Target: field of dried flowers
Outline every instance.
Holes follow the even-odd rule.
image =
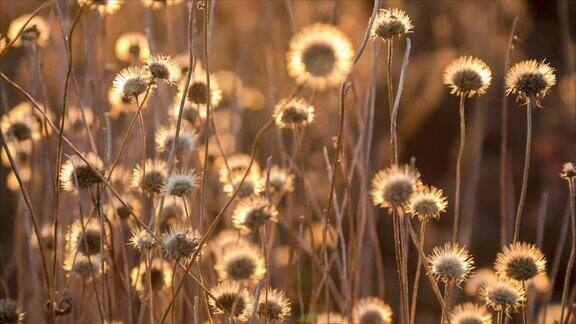
[[[576,319],[576,220],[575,210],[576,102],[575,4],[569,1],[199,0],[4,0],[0,2],[0,323],[439,323],[574,323]]]

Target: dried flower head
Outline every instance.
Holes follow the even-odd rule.
[[[277,104],[274,112],[276,125],[280,128],[288,128],[293,129],[306,126],[312,123],[314,119],[314,107],[308,104],[304,99],[296,97],[284,98]]]
[[[232,214],[232,221],[234,226],[239,230],[241,234],[245,235],[253,231],[258,231],[258,229],[269,221],[277,221],[278,212],[276,208],[268,199],[258,196],[252,196],[240,199]]]
[[[269,183],[270,189],[273,194],[280,195],[288,194],[294,191],[294,175],[290,173],[287,169],[274,165],[270,168]],[[262,177],[265,178],[266,176],[265,171]]]
[[[208,98],[207,96],[208,92],[207,75],[206,71],[202,68],[200,64],[196,64],[193,72],[191,78],[186,97],[191,104],[201,109],[205,109],[208,102]],[[214,109],[218,107],[222,99],[222,91],[219,86],[217,79],[211,74],[210,77],[210,100],[211,108]],[[179,92],[177,96],[179,103],[185,90],[186,80],[183,79],[179,85]]]
[[[49,224],[45,224],[41,226],[39,233],[39,238],[42,242],[44,248],[48,251],[53,251],[55,247],[54,231],[53,227]],[[36,234],[32,233],[30,237],[30,242],[31,246],[35,249],[39,248],[38,240]]]
[[[245,284],[250,284],[255,283],[263,277],[266,272],[264,258],[258,248],[250,244],[243,244],[241,245],[235,245],[227,247],[222,254],[217,256],[217,260],[214,267],[217,272],[220,281],[229,280],[236,281]]]
[[[372,39],[390,40],[396,37],[401,37],[412,32],[414,26],[409,16],[403,10],[396,8],[390,9],[380,9],[377,15],[371,30],[370,35]]]
[[[197,128],[207,117],[207,111],[206,107],[200,107],[197,105],[191,103],[190,101],[186,100],[183,107],[182,116],[183,123],[186,122],[191,127]],[[175,96],[171,105],[169,109],[169,115],[171,123],[175,124],[177,122],[180,109],[181,102],[179,97]]]
[[[108,101],[110,105],[110,108],[106,115],[110,116],[113,120],[124,114],[129,113],[134,113],[138,111],[137,105],[133,104],[131,98],[124,97],[122,92],[117,91],[117,89],[112,85],[108,91]],[[147,106],[148,101],[144,102],[143,101],[145,93],[141,93],[141,94],[137,96],[137,102],[141,104],[143,108]]]
[[[464,303],[454,307],[450,316],[450,322],[454,324],[492,324],[492,315],[488,312],[484,306],[473,303]]]
[[[215,236],[211,239],[208,245],[213,254],[217,257],[224,253],[227,248],[231,248],[242,245],[247,245],[251,244],[235,229],[231,228],[226,228],[221,231]]]
[[[420,175],[418,171],[407,165],[397,166],[399,165],[392,165],[392,166],[384,170],[379,171],[372,180],[372,187],[371,194],[374,205],[389,208],[401,207],[407,205],[412,194],[416,192],[419,184],[419,179]]]
[[[465,293],[470,296],[476,296],[480,291],[483,286],[493,283],[498,279],[494,271],[491,268],[485,267],[478,270],[465,281],[464,288]]]
[[[466,247],[461,246],[456,243],[446,243],[444,246],[433,248],[431,255],[427,259],[431,272],[436,279],[441,281],[448,285],[458,285],[468,277],[473,268],[474,262]]]
[[[223,186],[223,191],[230,196],[238,189],[237,197],[244,198],[255,195],[259,195],[263,191],[264,183],[264,179],[262,179],[260,174],[252,172],[248,173],[245,179],[244,178],[244,172],[233,172],[230,176],[230,180],[226,181]],[[242,182],[243,178],[245,182]]]
[[[237,282],[227,282],[222,282],[210,289],[210,293],[214,296],[214,299],[210,298],[208,302],[212,310],[212,313],[216,315],[230,313],[236,320],[245,321],[251,316],[254,302],[254,298],[247,289],[243,287]]]
[[[117,198],[112,198],[111,203],[106,206],[106,210],[110,215],[114,215],[121,221],[130,221],[133,212],[136,215],[140,215],[142,207],[138,199],[131,194],[122,194],[122,200],[126,205],[122,204]]]
[[[301,30],[290,40],[289,49],[287,55],[287,66],[289,75],[295,79],[296,83],[320,91],[340,85],[342,81],[346,78],[352,67],[352,61],[354,54],[351,42],[345,34],[335,26],[321,23],[316,23]]]
[[[193,256],[200,247],[201,234],[196,230],[191,228],[177,227],[163,234],[161,238],[162,240],[162,250],[163,256],[167,259],[173,259],[175,260],[183,258],[189,258]]]
[[[504,279],[500,279],[495,282],[483,286],[480,293],[486,304],[497,311],[503,311],[507,314],[510,312],[516,312],[518,308],[522,306],[526,299],[524,290],[520,283]]]
[[[334,312],[323,312],[325,313],[320,313],[314,316],[313,323],[316,324],[347,324],[347,320],[346,319],[342,314]]]
[[[338,241],[338,238],[336,230],[332,224],[328,223],[324,224],[324,222],[320,221],[314,221],[309,228],[305,229],[303,233],[304,239],[307,245],[313,249],[317,250],[323,248],[324,243],[329,250],[335,247]]]
[[[64,261],[63,269],[71,274],[72,273],[81,277],[87,281],[93,278],[97,278],[105,272],[107,271],[107,266],[105,262],[100,255],[96,255],[88,256],[83,254],[79,252],[73,256],[67,256]]]
[[[161,193],[167,178],[165,162],[161,160],[152,160],[148,159],[143,166],[140,164],[134,169],[132,177],[132,184],[133,188],[140,189],[149,194],[157,194]]]
[[[148,270],[146,262],[142,262],[131,270],[130,276],[132,285],[139,294],[144,297],[148,286],[149,285],[154,292],[158,292],[167,290],[171,287],[171,283],[173,272],[169,263],[161,259],[157,258],[151,261],[150,272],[148,275]]]
[[[491,71],[485,62],[480,59],[470,56],[462,56],[452,61],[445,69],[443,75],[443,83],[451,89],[451,93],[460,96],[466,96],[471,97],[484,94],[491,83]]]
[[[407,207],[407,211],[413,215],[411,216],[417,216],[420,221],[424,222],[434,218],[434,219],[438,219],[441,213],[445,212],[447,207],[447,200],[442,191],[434,187],[430,187],[422,185],[418,187],[417,191],[410,197]]]
[[[258,303],[257,317],[261,320],[267,322],[281,322],[285,321],[290,314],[291,310],[291,306],[290,302],[283,291],[279,289],[273,288],[267,288],[265,291],[261,292]]]
[[[163,80],[169,83],[176,83],[180,79],[181,73],[181,69],[178,65],[173,58],[167,55],[155,54],[145,61],[145,65],[148,70],[153,77],[159,79]]]
[[[150,52],[149,45],[146,35],[136,32],[128,32],[120,36],[116,42],[115,47],[115,53],[117,58],[122,61],[127,62],[131,62],[144,61],[150,57]]]
[[[535,60],[527,60],[514,64],[507,73],[505,82],[507,91],[507,94],[516,94],[518,100],[523,100],[527,102],[531,102],[538,106],[540,105],[540,100],[545,97],[552,87],[556,84],[556,79],[553,68],[544,61],[538,62]]]
[[[185,215],[185,211],[183,203],[181,199],[177,199],[170,201],[170,197],[166,197],[165,204],[161,212],[160,219],[160,233],[164,233],[172,229],[176,228]]]
[[[525,281],[531,279],[537,275],[546,271],[546,260],[544,255],[538,247],[532,244],[521,242],[516,242],[503,247],[503,252],[497,254],[495,266],[495,270],[500,277],[518,281]]]
[[[103,162],[95,153],[90,152],[82,154],[86,159],[87,163],[79,157],[75,155],[71,156],[62,166],[61,177],[62,188],[66,191],[77,192],[80,190],[88,188],[95,184],[98,184],[102,182],[102,177],[104,174],[104,166]]]
[[[392,317],[393,313],[391,307],[384,302],[378,298],[374,297],[367,297],[359,300],[354,307],[352,314],[354,323],[363,324],[392,324]]]
[[[575,178],[576,178],[576,168],[573,163],[569,162],[567,162],[562,165],[561,173],[560,171],[560,176],[564,179],[569,181]]]
[[[31,141],[19,142],[7,140],[6,144],[7,144],[8,149],[11,154],[13,159],[21,166],[21,173],[25,170],[31,168],[28,167],[32,157],[32,150],[33,146]],[[11,164],[6,152],[3,148],[0,152],[0,159],[1,165],[6,167],[11,168]],[[21,174],[23,178],[26,176]],[[28,181],[24,179],[22,180]],[[18,189],[19,191],[19,184]]]
[[[142,0],[142,4],[147,7],[155,10],[158,9],[162,9],[166,7],[174,5],[182,2],[182,0]]]
[[[101,15],[108,14],[112,14],[118,11],[121,7],[123,0],[78,0],[80,5],[86,5],[93,9],[98,11]]]
[[[5,323],[9,324],[23,322],[25,314],[23,313],[21,309],[15,301],[7,298],[0,299],[0,323]]]
[[[162,190],[163,194],[181,197],[186,196],[191,194],[193,190],[199,186],[199,177],[194,172],[194,170],[182,170],[172,174],[167,178]]]
[[[139,251],[149,251],[153,249],[156,244],[156,239],[146,230],[141,229],[137,228],[131,231],[131,236],[128,243],[130,245],[135,249]]]
[[[224,183],[230,180],[231,174],[238,174],[243,175],[250,167],[250,172],[253,173],[260,174],[261,170],[260,166],[255,159],[250,166],[251,159],[251,155],[240,153],[229,156],[226,160],[221,158],[216,160],[215,165],[218,170],[219,180]]]
[[[176,125],[171,124],[169,125],[161,126],[156,133],[155,138],[156,146],[159,152],[170,152],[175,139]],[[179,131],[178,141],[177,141],[175,146],[176,154],[180,155],[184,153],[194,149],[196,147],[198,139],[198,135],[192,130],[187,127],[182,126]]]
[[[24,46],[29,46],[34,43],[41,47],[43,47],[47,45],[50,35],[50,28],[48,22],[42,17],[38,15],[34,16],[27,25],[26,23],[31,16],[31,14],[25,14],[18,17],[11,22],[8,28],[7,34],[6,35],[9,40],[17,39],[12,45],[17,47]],[[20,37],[16,39],[19,32],[26,25]]]
[[[33,141],[39,140],[44,136],[52,132],[48,128],[43,128],[43,118],[34,108],[29,102],[24,102],[15,106],[0,118],[0,128],[7,138],[8,140],[12,140],[21,143],[32,140]],[[48,117],[52,118],[50,111],[47,111]],[[43,109],[42,105],[40,108]]]
[[[120,95],[127,100],[130,100],[145,92],[151,86],[152,82],[152,77],[148,71],[139,67],[131,66],[120,71],[115,77],[113,83],[114,87],[118,93]]]
[[[110,245],[109,236],[110,230],[106,222],[103,229],[98,218],[90,218],[82,223],[80,219],[75,221],[68,227],[66,234],[66,254],[71,255],[75,254],[77,251],[85,255],[89,255],[90,256],[100,254],[102,246],[105,252]]]

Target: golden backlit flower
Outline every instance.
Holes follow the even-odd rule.
[[[244,235],[254,231],[258,231],[258,229],[269,221],[275,222],[277,219],[278,212],[273,204],[266,198],[258,196],[250,196],[239,200],[232,214],[232,221],[234,226]]]
[[[258,308],[257,315],[260,320],[267,322],[273,322],[273,323],[285,321],[290,314],[291,310],[290,302],[283,291],[279,289],[273,288],[267,288],[266,290],[261,292],[258,303]]]
[[[173,58],[167,55],[155,54],[145,61],[145,65],[148,70],[153,77],[163,80],[169,83],[176,83],[180,79],[181,73],[181,69],[178,65]]]
[[[36,111],[32,104],[28,102],[22,102],[11,109],[5,114],[0,117],[0,128],[7,138],[7,140],[12,140],[22,142],[29,140],[35,141],[40,139],[44,136],[51,133],[51,129],[47,127],[44,129],[44,119],[40,113]],[[47,111],[47,115],[52,121],[53,114],[49,111]]]
[[[86,256],[80,252],[74,255],[66,257],[63,264],[63,269],[71,274],[77,275],[88,281],[95,277],[96,278],[100,277],[104,273],[101,271],[107,272],[107,266],[106,261],[99,255]]]
[[[401,207],[407,205],[411,196],[416,192],[419,185],[419,179],[420,175],[418,171],[407,165],[397,166],[399,165],[392,165],[392,166],[384,170],[379,171],[374,177],[372,181],[372,187],[371,194],[374,205],[386,208],[390,208]]]
[[[50,27],[46,20],[42,17],[37,15],[31,19],[18,39],[16,37],[22,28],[31,16],[31,14],[24,14],[13,20],[8,27],[7,36],[10,40],[16,39],[16,41],[12,45],[18,47],[23,45],[27,46],[35,42],[38,46],[43,47],[47,45],[50,35]]]
[[[506,89],[508,95],[515,94],[518,100],[522,100],[533,103],[537,106],[540,106],[540,100],[544,98],[555,84],[556,82],[555,71],[550,65],[543,61],[539,62],[535,60],[526,60],[515,64],[511,67],[507,73],[505,81]]]
[[[86,5],[93,9],[98,11],[101,15],[108,14],[112,14],[117,12],[121,7],[123,0],[78,0],[80,5]]]
[[[454,324],[492,324],[492,315],[488,312],[484,306],[473,303],[464,303],[454,307],[450,316],[450,322]]]
[[[443,194],[442,190],[432,187],[422,185],[418,187],[417,191],[410,197],[407,207],[407,212],[411,213],[413,216],[417,216],[421,222],[427,221],[433,218],[438,219],[441,213],[446,212],[447,203],[447,199]]]
[[[210,289],[210,293],[214,296],[214,299],[210,298],[208,302],[213,314],[218,315],[222,315],[228,313],[232,315],[236,319],[242,321],[248,320],[252,313],[254,302],[254,298],[246,288],[242,287],[240,283],[225,281],[227,282],[222,282]]]
[[[182,197],[190,195],[195,188],[199,187],[199,177],[193,172],[195,171],[190,169],[188,170],[183,170],[175,172],[168,176],[164,184],[162,191],[163,194],[168,195]]]
[[[218,274],[219,281],[230,280],[239,282],[243,284],[252,284],[263,278],[263,277],[266,272],[264,257],[258,248],[250,244],[242,244],[240,245],[232,245],[224,249],[223,253],[217,256],[217,260],[214,267]]]
[[[244,177],[244,173],[238,172],[233,172],[230,176],[230,180],[226,181],[223,185],[223,191],[230,196],[232,195],[237,188],[241,188],[238,191],[237,197],[243,198],[255,195],[259,195],[263,190],[264,184],[260,174],[252,172],[248,173],[243,183],[242,180]]]
[[[359,300],[354,307],[352,313],[353,318],[353,322],[359,324],[368,324],[372,323],[385,324],[391,324],[393,312],[390,306],[378,298],[374,297],[367,297]]]
[[[151,233],[144,229],[137,228],[131,231],[131,236],[128,242],[133,248],[139,251],[149,251],[157,244],[156,240]]]
[[[409,16],[403,10],[396,8],[390,9],[380,9],[377,15],[369,35],[374,39],[388,40],[397,37],[401,37],[406,34],[411,33],[414,26]]]
[[[40,227],[39,238],[42,242],[44,247],[48,252],[53,251],[55,247],[54,230],[53,226],[50,224],[45,224]],[[35,249],[39,248],[38,240],[36,234],[32,233],[30,237],[30,242],[31,246]]]
[[[516,242],[504,247],[502,252],[498,253],[494,267],[497,273],[500,277],[518,281],[525,281],[534,278],[537,274],[545,273],[546,269],[546,260],[544,255],[538,247],[532,244],[521,242]]]
[[[226,228],[221,231],[209,241],[208,245],[210,249],[215,256],[221,255],[227,248],[236,246],[249,244],[249,242],[242,236],[238,230],[231,228]]]
[[[174,142],[176,130],[176,125],[172,124],[161,126],[157,131],[155,135],[155,139],[157,150],[161,152],[170,152],[172,148]],[[198,137],[195,131],[192,130],[185,126],[182,126],[179,131],[178,141],[175,146],[177,156],[189,151],[195,149],[197,143]]]
[[[187,99],[192,105],[205,110],[208,102],[207,93],[208,86],[207,81],[207,76],[206,72],[199,63],[196,64],[193,72],[191,78],[187,93]],[[211,73],[210,78],[210,97],[211,109],[217,108],[222,99],[222,93],[217,80]],[[185,89],[186,84],[185,83],[186,81],[184,77],[179,84],[177,99],[176,101],[179,103]]]
[[[480,291],[483,286],[491,284],[496,282],[497,278],[496,274],[491,268],[485,267],[478,270],[465,281],[464,288],[465,293],[470,296],[476,296]]]
[[[511,312],[516,312],[524,303],[526,301],[525,292],[520,283],[504,279],[498,279],[497,281],[483,286],[480,294],[487,305],[497,311],[504,311],[507,315]]]
[[[315,90],[321,91],[338,86],[345,80],[352,67],[352,61],[354,54],[351,42],[345,34],[335,26],[321,23],[316,23],[301,30],[290,40],[289,49],[287,55],[287,66],[289,75],[293,78],[297,84],[304,85]]]
[[[294,97],[282,99],[276,106],[274,114],[276,125],[280,128],[288,128],[292,129],[306,126],[312,123],[314,119],[314,107],[301,98]]]
[[[294,175],[292,174],[286,169],[276,165],[274,165],[270,168],[269,183],[270,189],[273,194],[282,195],[292,193],[294,190]],[[266,171],[264,171],[263,178],[267,177],[266,176]]]
[[[127,98],[123,96],[123,92],[117,91],[115,87],[113,86],[108,89],[108,101],[110,105],[110,109],[107,113],[112,119],[116,119],[121,115],[130,112],[135,113],[138,109],[137,105],[132,102],[132,98]],[[145,93],[141,93],[141,94],[137,96],[138,100],[138,103],[142,103],[145,95]],[[143,107],[146,107],[148,101],[146,101]]]
[[[94,117],[93,110],[88,107],[84,107],[80,108],[77,106],[71,106],[66,109],[66,118],[64,126],[66,130],[74,130],[82,132],[85,130],[84,125],[84,117],[87,124],[89,128],[94,122]]]
[[[148,41],[145,35],[137,32],[129,32],[120,36],[116,42],[115,47],[115,53],[117,58],[122,61],[129,62],[144,61],[150,57],[150,50]]]
[[[182,0],[141,0],[143,5],[149,8],[156,10],[156,9],[160,9],[173,5],[177,4],[182,2]]]
[[[62,166],[60,178],[62,188],[66,191],[74,192],[76,193],[80,190],[88,188],[95,184],[103,182],[101,177],[105,174],[103,161],[95,154],[90,152],[88,153],[82,153],[88,162],[88,164],[82,159],[75,155],[71,156]]]
[[[99,219],[93,217],[83,221],[78,220],[74,221],[68,228],[66,232],[66,244],[65,248],[67,257],[73,257],[76,252],[91,256],[97,255],[101,253],[101,247],[105,251],[110,245],[110,230],[108,225],[104,222],[104,230],[102,227]]]
[[[567,162],[562,165],[562,166],[560,174],[561,178],[565,179],[566,180],[571,180],[575,178],[576,178],[576,168],[573,163],[569,162]]]
[[[167,178],[167,169],[164,161],[160,160],[154,160],[148,159],[145,163],[143,168],[142,164],[137,165],[133,172],[132,179],[132,186],[133,188],[142,190],[147,193],[152,194],[160,194]]]
[[[229,156],[225,161],[222,157],[215,161],[215,166],[218,170],[219,180],[224,183],[230,180],[230,173],[235,174],[239,174],[243,175],[250,166],[250,168],[250,172],[258,174],[262,171],[261,170],[260,166],[256,160],[253,161],[251,167],[250,165],[251,157],[250,155],[240,153]]]
[[[153,292],[159,292],[167,290],[171,287],[172,282],[171,281],[173,272],[169,263],[161,259],[157,258],[152,260],[150,268],[150,280],[148,277],[147,265],[144,261],[132,269],[130,275],[131,283],[137,292],[143,296],[147,290],[149,284]]]
[[[128,221],[132,218],[130,210],[136,215],[140,216],[142,207],[138,199],[131,194],[122,194],[122,200],[127,206],[127,207],[123,204],[116,198],[112,198],[110,203],[106,207],[109,214],[107,215],[112,215],[116,216],[119,220],[124,221]]]
[[[165,258],[168,259],[176,260],[184,258],[191,258],[197,251],[200,247],[201,234],[195,229],[178,226],[175,228],[170,230],[163,234],[161,238],[162,242],[162,253]]]
[[[431,255],[427,257],[427,262],[429,265],[431,274],[438,280],[443,282],[448,285],[458,285],[468,277],[473,268],[474,261],[467,248],[459,245],[456,243],[447,243],[440,247],[435,247],[432,251]]]
[[[452,61],[445,69],[443,75],[443,83],[450,88],[452,94],[459,96],[466,96],[471,97],[484,94],[491,83],[491,71],[485,62],[480,59],[470,56],[462,56]]]
[[[113,83],[115,90],[122,96],[123,100],[129,102],[132,98],[136,98],[147,91],[151,91],[152,79],[151,73],[145,69],[139,67],[131,66],[120,71],[115,77]]]

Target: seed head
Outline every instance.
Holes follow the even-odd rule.
[[[386,169],[379,171],[372,180],[372,187],[371,194],[374,205],[389,208],[401,207],[407,205],[411,196],[416,192],[419,185],[419,179],[420,175],[418,171],[407,165],[397,166],[399,165],[394,165]]]
[[[168,195],[182,197],[192,194],[193,189],[199,186],[198,182],[199,178],[194,172],[194,170],[183,170],[170,175],[167,179],[164,185],[162,190],[163,194]]]
[[[177,227],[163,234],[162,239],[162,250],[163,256],[167,259],[171,259],[175,260],[183,258],[191,258],[201,246],[199,246],[201,238],[200,234],[197,230],[190,228]]]
[[[392,39],[396,37],[401,37],[412,32],[414,26],[409,16],[401,9],[394,8],[392,9],[380,9],[373,24],[370,35],[372,39],[380,39],[384,41]]]
[[[576,169],[573,163],[569,162],[567,162],[563,164],[560,174],[560,176],[564,179],[568,181],[573,180],[575,177],[576,179]]]
[[[290,302],[283,291],[279,289],[273,288],[268,288],[261,293],[259,298],[257,315],[260,320],[267,322],[284,322],[290,314],[291,310],[291,306]]]
[[[496,258],[495,269],[497,273],[500,277],[518,281],[525,281],[533,278],[537,275],[546,271],[546,261],[545,257],[539,248],[532,244],[521,242],[515,242],[503,248],[503,252],[499,253]]]
[[[472,97],[476,95],[481,95],[485,93],[491,82],[491,71],[485,62],[477,58],[469,56],[463,56],[452,61],[444,70],[443,79],[443,83],[451,89],[451,93],[460,96],[465,96]]]
[[[441,213],[446,212],[447,200],[442,191],[434,187],[430,187],[422,185],[418,187],[417,191],[410,197],[408,207],[407,205],[407,210],[412,216],[416,216],[423,222],[433,219],[438,219]]]
[[[238,172],[234,172],[230,175],[230,179],[224,183],[223,187],[223,191],[230,196],[239,188],[237,196],[241,198],[244,198],[255,195],[259,195],[263,190],[264,184],[264,179],[262,179],[260,174],[252,172],[248,173],[248,174],[242,183],[242,179],[244,178],[244,173]]]
[[[242,287],[238,282],[225,281],[220,283],[214,287],[210,289],[210,293],[214,296],[214,299],[210,298],[208,302],[212,310],[213,314],[218,315],[228,313],[232,315],[236,319],[242,321],[248,320],[252,313],[254,301],[253,300],[254,298],[247,289]]]
[[[129,101],[133,98],[135,98],[146,91],[152,82],[152,75],[146,70],[139,67],[131,66],[120,71],[114,78],[113,85],[118,94],[125,98]]]
[[[32,14],[23,14],[12,21],[9,26],[6,35],[9,40],[17,39],[12,45],[16,47],[25,46],[29,46],[35,43],[39,46],[42,47],[46,46],[50,37],[50,27],[47,21],[42,17],[38,15],[34,16],[27,25],[26,22],[31,18]],[[15,38],[25,24],[26,26],[19,38]]]
[[[165,161],[157,160],[152,160],[148,159],[143,166],[140,164],[134,169],[132,177],[132,188],[139,189],[149,194],[157,194],[161,193],[167,179]]]
[[[370,297],[359,300],[353,308],[353,312],[352,314],[354,323],[363,324],[392,324],[392,317],[393,313],[391,307],[384,302],[378,298],[374,297]]]
[[[98,218],[90,218],[82,223],[80,219],[75,221],[68,227],[66,234],[66,254],[72,255],[76,253],[76,251],[90,256],[100,254],[102,245],[104,246],[104,250],[110,246],[109,235],[109,228],[106,224],[103,229]]]
[[[515,94],[518,100],[521,100],[534,103],[536,106],[540,106],[540,100],[544,98],[556,82],[555,71],[552,67],[545,62],[538,62],[535,60],[525,60],[512,66],[507,73],[505,82],[508,95]]]
[[[181,70],[177,63],[170,56],[159,54],[153,54],[149,59],[145,61],[146,67],[152,76],[158,79],[163,80],[171,84],[177,82],[180,78],[181,74]]]
[[[207,94],[208,87],[207,80],[207,72],[198,64],[196,64],[191,79],[186,96],[187,100],[195,107],[201,109],[206,109],[208,101]],[[221,90],[217,80],[213,75],[210,75],[210,98],[211,108],[216,109],[222,100],[222,90]],[[186,80],[181,80],[179,87],[179,92],[177,96],[179,103],[184,93],[186,84],[185,85]]]
[[[288,128],[292,129],[304,127],[312,123],[314,119],[314,107],[310,105],[303,99],[294,97],[295,98],[286,98],[281,100],[277,105],[275,109],[275,123],[280,128]]]
[[[14,300],[6,298],[7,299],[0,299],[0,323],[5,323],[9,324],[23,322],[25,314],[21,310],[17,303]]]
[[[507,315],[510,312],[515,312],[522,306],[526,299],[524,290],[520,283],[504,279],[500,279],[495,282],[488,284],[482,288],[480,294],[487,305],[497,311],[504,311]]]
[[[276,165],[273,165],[270,170],[269,180],[270,189],[273,194],[280,195],[288,194],[294,191],[294,175],[290,173],[287,169],[282,168]],[[266,178],[265,172],[262,178]]]
[[[134,229],[136,230],[131,231],[131,236],[129,240],[129,244],[135,249],[139,251],[150,251],[156,245],[156,241],[154,237],[146,230],[142,230],[138,228]]]
[[[450,316],[451,323],[456,324],[492,324],[492,315],[488,312],[484,306],[473,303],[464,303],[454,307]]]
[[[102,269],[107,272],[107,267],[105,261],[103,261],[100,255],[96,255],[88,256],[83,254],[79,252],[75,256],[67,255],[64,261],[63,269],[69,272],[79,276],[88,281],[94,277],[98,278],[102,273]]]
[[[128,32],[120,36],[116,42],[115,47],[115,53],[117,58],[122,61],[131,63],[145,60],[150,57],[150,53],[148,39],[144,34],[136,32]]]
[[[103,162],[95,153],[90,152],[81,154],[88,160],[88,164],[76,155],[71,156],[62,166],[61,177],[62,188],[66,191],[74,192],[76,193],[80,190],[88,188],[95,184],[98,184],[102,182],[101,178],[104,174],[104,166]]]
[[[250,167],[250,173],[261,174],[261,167],[255,159],[250,166],[251,156],[246,154],[241,153],[229,156],[226,161],[223,159],[218,159],[215,161],[215,165],[218,170],[219,179],[221,183],[225,183],[229,181],[233,174],[238,174],[243,175]]]
[[[436,247],[432,250],[432,254],[427,259],[431,272],[437,280],[441,281],[448,285],[459,284],[466,279],[472,270],[474,262],[466,247],[461,246],[456,243],[447,243],[441,247]]]
[[[250,284],[255,283],[263,277],[266,272],[266,269],[264,259],[258,248],[248,244],[244,244],[227,247],[222,254],[218,256],[215,266],[220,281],[229,280],[236,281],[245,284]]]
[[[249,196],[251,197],[242,198],[238,203],[232,214],[232,220],[233,224],[241,233],[245,235],[253,231],[257,231],[260,227],[264,225],[269,221],[276,222],[278,213],[275,206],[265,198],[258,196]]]
[[[168,290],[171,286],[172,275],[173,273],[170,264],[162,259],[157,258],[152,260],[150,268],[150,285],[153,291],[158,292]],[[132,269],[130,275],[132,285],[141,296],[144,296],[148,286],[148,275],[146,262],[141,262],[140,264]]]
[[[158,151],[163,152],[170,152],[175,139],[176,126],[172,124],[160,127],[156,133],[155,137],[156,145]],[[176,154],[180,155],[191,150],[195,149],[198,139],[198,135],[194,131],[189,129],[186,127],[181,127],[179,131],[179,135],[178,140],[175,146]]]
[[[465,281],[464,290],[467,295],[472,296],[476,296],[480,291],[483,286],[490,284],[496,281],[497,277],[495,273],[491,268],[486,267],[480,269],[473,274],[470,278]]]

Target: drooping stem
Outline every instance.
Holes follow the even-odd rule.
[[[530,162],[531,147],[532,131],[532,104],[528,100],[526,109],[527,113],[526,145],[525,150],[525,158],[523,172],[521,192],[520,196],[517,210],[515,218],[515,223],[513,241],[514,243],[518,240],[521,221],[523,211],[525,202]]]
[[[457,240],[459,227],[460,209],[461,182],[461,171],[463,154],[465,146],[465,96],[461,94],[459,105],[460,127],[460,142],[457,160],[456,169],[455,199],[454,203],[455,207],[454,214],[454,221],[453,225],[452,242],[456,242]]]
[[[412,296],[411,306],[410,319],[410,324],[415,323],[416,308],[419,285],[421,274],[421,257],[422,256],[418,255],[418,259],[413,289]],[[425,233],[427,222],[426,220],[422,220],[420,227],[420,248],[423,249],[424,242],[425,238]]]
[[[562,295],[560,323],[563,323],[564,313],[566,306],[571,307],[567,303],[571,277],[575,261],[576,253],[576,216],[575,205],[576,195],[574,185],[574,179],[568,179],[569,189],[570,208],[572,231],[572,246],[568,263],[565,275]],[[570,312],[568,312],[567,319],[568,319]]]

